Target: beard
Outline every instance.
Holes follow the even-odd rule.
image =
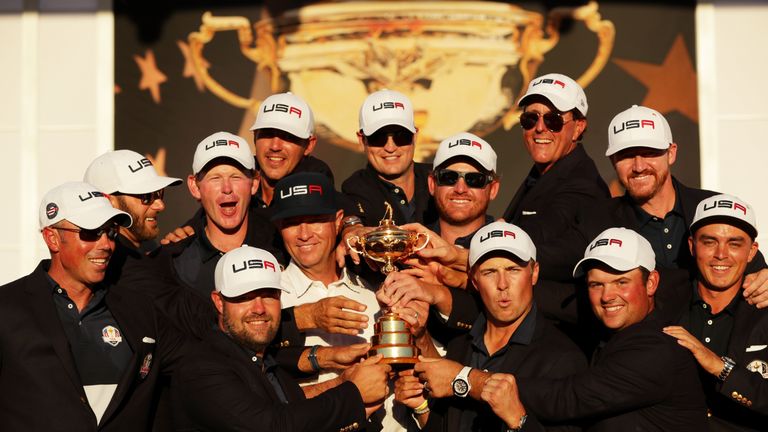
[[[642,204],[650,200],[657,195],[658,192],[666,182],[669,175],[668,171],[664,173],[660,173],[655,171],[644,173],[653,177],[654,181],[652,184],[647,185],[643,185],[643,187],[630,187],[631,183],[630,178],[624,186],[631,198],[635,201]]]
[[[279,319],[277,325],[270,325],[264,338],[262,338],[250,333],[244,323],[237,323],[225,310],[222,317],[225,330],[225,333],[239,345],[257,353],[263,353],[270,344],[276,335],[279,324]],[[242,319],[245,320],[249,317],[247,316]]]

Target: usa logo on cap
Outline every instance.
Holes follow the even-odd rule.
[[[54,203],[48,203],[46,207],[46,214],[49,220],[54,218],[58,215],[59,207]]]

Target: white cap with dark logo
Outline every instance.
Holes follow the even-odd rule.
[[[250,130],[266,129],[269,128],[281,130],[289,133],[299,138],[306,139],[314,134],[314,120],[312,111],[309,106],[304,100],[290,92],[272,95],[265,99],[260,106],[255,121]]]
[[[470,158],[478,163],[487,171],[496,171],[496,166],[497,156],[491,145],[484,140],[471,133],[463,132],[449,137],[441,142],[436,152],[433,162],[433,169],[437,169],[441,165],[453,158],[460,157]]]
[[[696,210],[690,229],[691,233],[695,233],[697,229],[705,225],[716,223],[723,223],[735,226],[743,230],[753,238],[757,237],[757,229],[756,216],[753,207],[745,201],[735,196],[724,194],[719,194],[703,200],[698,204]]]
[[[533,79],[529,84],[526,92],[518,103],[518,107],[523,107],[529,104],[531,99],[535,96],[540,96],[545,98],[552,103],[556,109],[562,112],[567,112],[575,109],[579,111],[583,116],[587,115],[588,107],[586,95],[582,87],[576,81],[565,75],[556,73],[552,73]]]
[[[365,136],[370,136],[378,130],[383,127],[391,125],[398,125],[414,133],[417,131],[414,123],[414,112],[412,102],[403,94],[394,90],[383,89],[369,95],[362,104],[359,114],[359,126]]]
[[[587,247],[583,258],[576,265],[573,271],[573,277],[578,278],[586,274],[588,262],[596,261],[602,263],[617,271],[626,272],[641,267],[649,271],[654,271],[656,262],[655,254],[650,243],[638,233],[626,228],[609,228],[597,236]]]
[[[48,191],[42,199],[39,210],[39,219],[40,229],[53,225],[65,219],[78,227],[86,229],[97,229],[113,218],[123,227],[131,227],[132,219],[128,213],[115,209],[102,191],[98,190],[95,186],[82,182],[67,182]]]
[[[234,298],[259,289],[282,289],[280,284],[281,276],[281,268],[276,258],[266,250],[244,245],[225,253],[219,260],[215,268],[214,276],[215,290],[219,292],[225,297]]]
[[[470,242],[469,259],[469,263],[470,267],[474,266],[482,257],[491,252],[502,251],[510,253],[525,262],[536,259],[536,248],[528,234],[519,227],[506,222],[498,221],[489,224],[481,228],[475,233]]]
[[[109,194],[117,193],[134,194],[142,194],[154,192],[169,186],[174,186],[181,183],[181,179],[162,176],[159,176],[150,160],[136,152],[129,150],[114,150],[106,153],[96,158],[88,167],[83,178],[84,182],[94,185],[100,191]]]
[[[251,170],[255,169],[255,160],[249,145],[244,139],[236,135],[226,132],[217,132],[202,140],[197,146],[193,160],[193,174],[198,174],[208,163],[217,158],[228,158],[233,160],[246,169]]]
[[[642,147],[663,150],[668,149],[673,141],[671,130],[665,118],[658,111],[642,106],[634,105],[628,109],[616,115],[612,120],[608,129],[608,148],[605,156],[610,156],[628,148]]]

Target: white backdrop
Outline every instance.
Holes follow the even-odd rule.
[[[109,0],[0,0],[0,57],[4,66],[0,69],[0,155],[3,165],[0,175],[5,194],[0,221],[0,285],[28,273],[48,254],[39,235],[37,209],[43,193],[60,182],[80,179],[90,160],[113,147],[113,22]],[[764,232],[768,232],[768,194],[760,193],[768,184],[768,169],[765,165],[768,130],[768,93],[761,80],[768,75],[768,58],[763,47],[768,46],[768,33],[763,27],[768,20],[768,4],[744,2],[735,5],[728,1],[702,2],[697,6],[697,67],[699,82],[699,106],[702,186],[738,195],[753,204]],[[22,4],[38,4],[34,11],[23,12]],[[64,10],[69,13],[47,13]]]

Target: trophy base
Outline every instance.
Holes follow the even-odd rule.
[[[393,345],[383,346],[377,345],[372,348],[367,355],[374,356],[381,353],[383,356],[381,362],[390,365],[395,370],[403,370],[412,368],[414,364],[418,362],[418,348],[410,345]]]

